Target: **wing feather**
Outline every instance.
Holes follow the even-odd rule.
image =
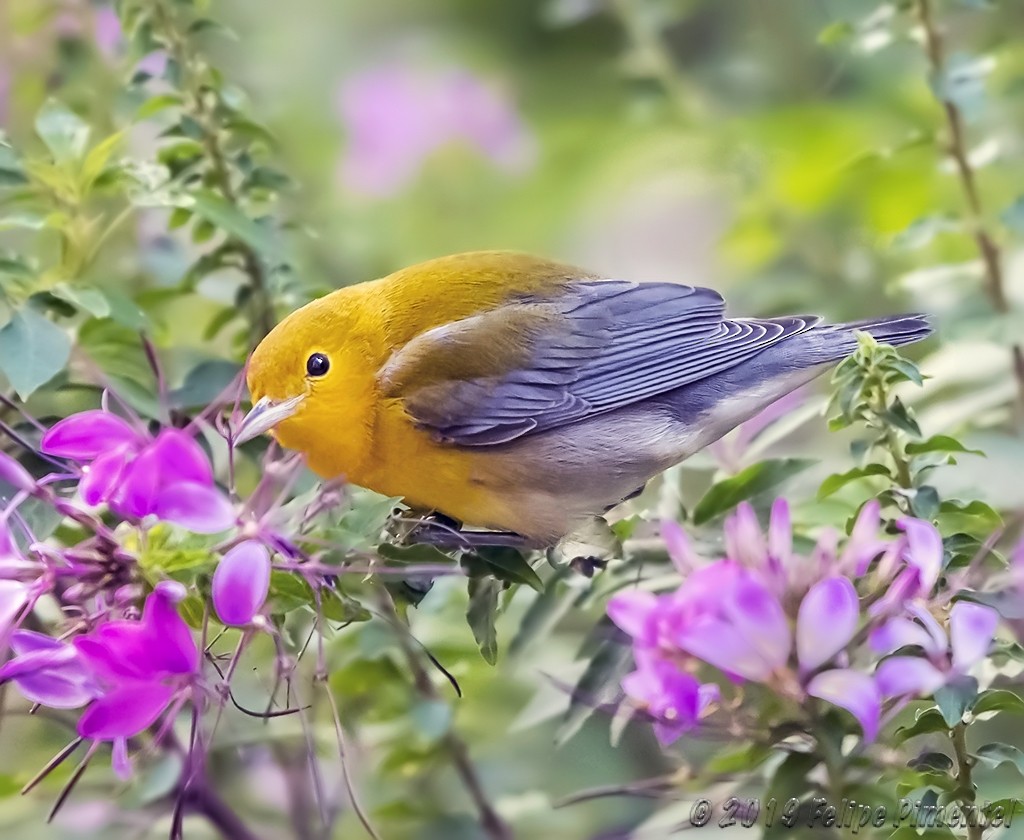
[[[719,373],[753,356],[777,342],[814,326],[817,318],[724,319],[724,300],[711,289],[663,283],[638,284],[612,280],[570,283],[558,298],[522,299],[421,334],[390,359],[379,376],[388,396],[401,398],[413,419],[445,441],[467,446],[496,445],[629,405]],[[486,356],[492,347],[503,348],[507,361]],[[445,375],[423,377],[421,371],[436,371],[440,366]]]

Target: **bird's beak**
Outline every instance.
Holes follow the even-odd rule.
[[[283,400],[274,400],[268,397],[263,397],[257,401],[243,419],[233,439],[233,444],[237,446],[250,440],[268,431],[295,413],[305,395],[299,395]]]

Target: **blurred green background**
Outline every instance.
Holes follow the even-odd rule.
[[[280,141],[269,159],[292,179],[273,214],[288,223],[293,270],[274,287],[279,315],[325,289],[376,277],[423,258],[478,248],[517,248],[559,258],[613,278],[707,284],[724,292],[735,314],[821,313],[831,319],[854,319],[909,308],[935,314],[939,336],[924,348],[923,370],[933,378],[907,398],[919,405],[926,433],[953,431],[990,456],[940,473],[945,493],[985,499],[1002,510],[1024,506],[1024,447],[1012,432],[1014,392],[1009,346],[1024,337],[1024,5],[1018,2],[935,2],[949,60],[940,75],[928,67],[918,22],[901,4],[842,0],[527,0],[484,3],[475,0],[216,0],[207,12],[238,36],[202,35],[203,52],[224,77],[225,92]],[[555,809],[558,801],[583,789],[652,777],[672,766],[643,727],[634,727],[612,748],[607,717],[598,714],[564,745],[554,745],[567,698],[545,675],[570,684],[581,669],[572,662],[597,613],[553,613],[531,643],[507,654],[534,593],[520,590],[497,626],[502,653],[495,669],[482,662],[463,618],[465,595],[457,581],[441,581],[411,617],[413,631],[460,680],[465,698],[431,703],[409,698],[390,637],[372,622],[348,633],[328,652],[343,716],[352,728],[352,770],[385,838],[468,838],[481,836],[465,794],[433,748],[454,719],[496,804],[524,838],[624,838],[666,802],[614,797]],[[136,120],[140,96],[127,86],[139,59],[122,44],[109,8],[89,1],[3,0],[0,10],[0,123],[15,148],[39,150],[33,118],[48,97],[57,96],[93,125],[94,140],[125,127],[124,154],[143,161],[154,156],[160,118]],[[214,271],[186,290],[181,280],[205,244],[192,230],[168,228],[170,209],[135,207],[83,273],[86,282],[129,295],[148,318],[176,388],[204,362],[240,363],[245,347],[209,326],[236,299],[238,272]],[[267,725],[236,716],[224,724],[213,768],[224,794],[268,837],[288,837],[311,818],[310,781],[295,753],[298,723],[282,719]],[[0,800],[2,837],[161,837],[169,821],[159,806],[172,770],[157,763],[112,802],[107,771],[94,767],[51,827],[41,824],[53,790]],[[819,387],[752,447],[700,455],[637,507],[667,511],[691,502],[716,470],[733,471],[765,452],[821,456],[819,477],[845,462],[845,439],[824,436]],[[947,125],[936,94],[955,98],[967,120],[967,144],[985,223],[1000,246],[1010,312],[998,313],[987,295],[960,179],[946,152]],[[7,717],[0,732],[0,782],[17,786],[65,742],[60,721]],[[83,342],[73,359],[72,380],[95,362],[127,381],[147,378],[139,349],[103,332]],[[33,395],[28,407],[42,418],[91,404],[95,395],[48,389]],[[28,249],[45,263],[57,240],[0,230],[5,247]],[[636,836],[667,837],[689,805]],[[357,821],[346,810],[334,837],[361,837]],[[322,753],[333,750],[333,727],[316,728]],[[206,824],[188,821],[187,837],[207,836]],[[337,766],[328,764],[326,783],[337,796]],[[261,676],[243,674],[259,697]]]

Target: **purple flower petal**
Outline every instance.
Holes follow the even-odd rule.
[[[775,561],[784,564],[790,559],[792,552],[792,535],[791,518],[788,503],[784,498],[778,498],[773,503],[770,516],[768,532],[768,553]]]
[[[261,543],[251,540],[240,543],[227,552],[219,562],[212,581],[212,595],[214,606],[219,617],[225,625],[242,626],[249,624],[265,602],[269,590],[271,563],[269,552]]]
[[[24,467],[16,460],[4,452],[0,452],[0,480],[23,492],[30,492],[36,487],[36,482]]]
[[[8,628],[15,620],[28,602],[30,592],[29,587],[19,581],[0,579],[0,635],[4,634]]]
[[[172,581],[162,581],[146,599],[142,619],[152,649],[150,655],[159,671],[174,674],[191,674],[199,668],[199,651],[190,628],[177,612],[177,606],[185,597],[187,592],[182,584]]]
[[[881,708],[881,695],[878,687],[869,675],[850,670],[830,670],[816,675],[807,686],[808,694],[826,701],[847,710],[857,719],[863,731],[865,741],[873,742],[878,733]]]
[[[946,682],[946,675],[927,660],[919,657],[897,656],[888,658],[879,664],[874,676],[876,684],[885,697],[924,697],[929,696]]]
[[[94,19],[94,40],[100,53],[109,60],[116,57],[123,44],[123,34],[119,19],[113,8],[109,6],[102,6],[95,10]]]
[[[848,578],[837,576],[820,581],[811,587],[800,604],[797,622],[796,642],[798,658],[801,666],[805,671],[814,670],[832,658],[849,643],[857,629],[859,614],[859,601],[855,588]]]
[[[742,634],[730,623],[713,618],[707,618],[688,628],[679,636],[678,643],[683,650],[728,674],[755,681],[763,681],[771,675],[776,666],[764,658],[748,637]]]
[[[878,537],[880,526],[880,506],[877,500],[871,500],[863,506],[840,558],[840,567],[858,576],[865,574],[870,564],[885,548],[887,543]]]
[[[78,486],[86,505],[96,505],[110,499],[119,488],[133,450],[127,446],[122,446],[101,454],[87,466],[83,468],[83,476]]]
[[[153,667],[152,656],[148,637],[144,627],[139,622],[115,621],[98,627],[88,635],[75,638],[73,644],[89,667],[101,678],[116,683],[125,680],[145,680],[158,675]]]
[[[654,645],[656,641],[652,618],[659,605],[659,598],[651,592],[639,590],[630,590],[617,593],[607,603],[607,613],[616,625],[640,644]]]
[[[41,444],[42,452],[80,462],[89,461],[110,449],[124,445],[139,445],[145,440],[124,420],[109,412],[94,410],[72,415],[58,422],[44,434]]]
[[[904,617],[896,617],[887,621],[872,632],[869,638],[871,648],[882,655],[893,652],[904,646],[913,645],[919,646],[929,653],[933,652],[933,640],[930,634],[920,624]],[[946,649],[946,643],[942,644],[942,650]]]
[[[47,650],[54,651],[67,649],[68,644],[42,633],[26,630],[18,630],[11,635],[10,646],[16,654],[21,655],[37,651]]]
[[[960,600],[953,605],[950,617],[950,636],[953,666],[959,671],[965,672],[985,657],[991,645],[999,620],[997,611],[987,606],[967,601]]]
[[[687,536],[681,525],[673,520],[662,520],[660,527],[660,533],[666,545],[666,549],[670,559],[677,570],[680,574],[687,575],[700,565],[700,559],[694,552]]]
[[[919,580],[920,594],[929,594],[934,587],[942,567],[944,556],[941,536],[933,524],[923,520],[905,517],[896,524],[904,531],[907,545],[903,557],[909,565],[919,571]]]
[[[759,653],[772,671],[786,664],[792,647],[792,636],[787,619],[779,600],[762,584],[750,576],[739,581],[723,604],[726,614],[739,633],[744,636]]]
[[[115,738],[113,742],[112,755],[112,768],[117,776],[123,781],[127,781],[131,778],[133,771],[132,763],[128,751],[127,738]]]
[[[728,518],[725,524],[724,533],[727,557],[752,568],[758,568],[764,564],[767,553],[764,537],[752,506],[744,501],[737,508],[735,514]]]
[[[160,519],[202,534],[213,534],[229,529],[236,521],[234,508],[229,499],[220,491],[214,487],[191,482],[180,482],[160,490],[150,511]]]
[[[19,631],[12,640],[12,647],[19,655],[0,668],[0,682],[11,681],[17,686],[21,694],[31,702],[54,708],[68,709],[82,707],[101,693],[90,671],[72,646],[29,631]]]
[[[154,724],[174,696],[174,688],[158,683],[140,682],[123,684],[96,701],[85,710],[78,723],[78,734],[84,738],[102,740],[133,737]]]
[[[672,664],[657,658],[638,659],[638,669],[624,677],[622,683],[623,690],[632,698],[637,701],[656,719],[654,729],[660,743],[667,745],[696,724],[700,710],[700,684],[693,676],[681,671]]]
[[[932,658],[940,656],[947,652],[949,645],[947,634],[929,610],[919,603],[911,603],[906,606],[908,611],[919,620],[929,637],[929,643],[924,646],[926,653]]]

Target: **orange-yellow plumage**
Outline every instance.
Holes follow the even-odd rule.
[[[894,345],[920,340],[931,331],[919,316],[898,316],[860,324],[826,325],[813,315],[766,319],[726,318],[722,298],[712,290],[675,284],[602,281],[582,270],[531,256],[507,252],[475,252],[436,259],[376,280],[336,291],[292,313],[265,338],[249,360],[248,381],[254,405],[240,432],[243,440],[272,428],[281,445],[306,453],[310,467],[321,476],[338,478],[466,522],[552,542],[618,503],[659,472],[680,461],[821,372],[856,347],[855,331],[864,330]]]

